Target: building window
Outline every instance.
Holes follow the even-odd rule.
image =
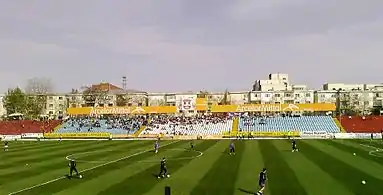
[[[53,115],[53,111],[49,111],[49,115]]]
[[[275,94],[274,96],[279,98],[281,95],[279,94]]]
[[[311,97],[311,93],[306,93],[306,97]]]
[[[51,96],[49,96],[49,100],[53,100],[53,97]]]
[[[61,96],[57,99],[62,100],[63,100],[63,97]]]
[[[53,104],[49,104],[49,108],[53,108],[54,105]]]
[[[295,97],[299,98],[300,96],[300,94],[295,94]]]

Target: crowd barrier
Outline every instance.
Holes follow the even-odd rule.
[[[300,132],[299,131],[281,132],[277,132],[277,131],[275,132],[239,132],[235,133],[229,132],[224,133],[223,137],[224,136],[225,137],[232,136],[230,137],[238,136],[242,136],[249,137],[247,136],[256,137],[298,137],[300,136]]]
[[[333,134],[334,138],[339,139],[371,139],[371,133],[335,133]],[[382,134],[380,133],[373,133],[373,139],[382,139]]]
[[[198,139],[235,139],[241,137],[252,139],[286,139],[289,137],[294,137],[298,139],[371,139],[371,133],[327,133],[324,131],[322,132],[241,132],[232,137],[230,134],[222,135],[186,136],[161,136],[161,139],[166,140],[186,140],[197,139],[197,137],[201,137]],[[144,137],[134,137],[130,135],[112,135],[109,133],[45,133],[43,137],[47,140],[57,140],[61,139],[70,140],[134,140],[154,140],[158,139],[159,135],[148,135]],[[22,134],[20,135],[0,135],[1,141],[13,141],[22,140],[39,141],[43,141],[43,140],[40,134]],[[382,139],[382,134],[378,133],[373,133],[373,139]]]

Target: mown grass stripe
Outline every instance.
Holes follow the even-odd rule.
[[[261,151],[269,177],[267,182],[268,188],[271,193],[275,195],[284,194],[296,194],[303,195],[308,194],[297,178],[294,171],[290,168],[279,150],[277,149],[272,140],[259,140],[260,151]]]
[[[67,149],[69,145],[67,144],[63,144],[60,142],[55,143],[57,144],[46,146],[48,147],[41,147],[30,149],[32,148],[25,148],[19,151],[11,150],[10,151],[5,153],[6,154],[5,157],[10,158],[16,159],[18,157],[23,157],[31,155],[33,155],[36,153],[45,153],[56,150],[57,151],[63,149]],[[79,147],[90,145],[97,142],[90,143],[78,142],[70,145],[70,146],[74,148]],[[25,155],[28,154],[30,155]]]
[[[32,149],[44,147],[48,147],[52,145],[53,145],[57,144],[53,142],[51,143],[42,142],[34,141],[30,141],[26,142],[22,141],[19,141],[15,142],[7,142],[9,143],[9,147],[10,151],[22,151],[26,149]]]
[[[239,167],[242,157],[244,151],[245,143],[244,141],[235,141],[236,149],[236,155],[228,155],[228,149],[221,153],[219,157],[211,168],[206,174],[193,189],[190,193],[190,195],[211,194],[217,194],[224,195],[228,194],[232,195],[235,191],[235,183],[237,176]],[[226,148],[228,148],[230,141],[228,140],[224,140],[227,144]]]
[[[245,146],[240,165],[237,175],[236,188],[234,195],[241,195],[246,194],[256,193],[258,189],[258,175],[261,169],[265,167],[263,159],[259,149],[258,141],[254,140],[245,141],[246,146]],[[268,191],[268,189],[265,190]]]
[[[118,195],[125,195],[124,189],[126,189],[126,184],[129,183],[133,184],[135,187],[129,189],[129,195],[140,195],[144,194],[150,190],[156,183],[163,181],[162,178],[158,181],[155,177],[159,170],[159,164],[152,166],[145,170],[133,176],[128,178],[121,182],[105,190],[101,191],[98,195],[111,195],[109,194]],[[186,159],[188,160],[183,160],[168,162],[168,170],[170,174],[174,173],[178,170],[184,165],[191,161],[191,159]],[[212,146],[216,144],[217,141],[213,140],[205,140],[195,146],[196,150],[203,152],[208,149]],[[187,152],[179,154],[173,158],[181,158],[190,156],[191,155]],[[153,179],[148,179],[151,175]]]
[[[188,194],[193,189],[209,170],[213,167],[215,162],[220,156],[221,152],[227,148],[227,144],[225,141],[221,141],[216,144],[212,146],[208,149],[204,151],[204,153],[201,157],[193,159],[171,175],[171,178],[162,181],[156,185],[147,193],[144,195],[157,195],[164,190],[164,186],[171,186],[171,190],[173,194],[177,194],[179,195],[184,194]]]
[[[315,141],[310,141],[310,144],[305,141],[300,142],[301,147],[301,151],[307,158],[316,163],[318,167],[319,167],[329,175],[330,175],[341,184],[348,188],[352,192],[357,195],[370,194],[379,194],[383,191],[382,186],[383,181],[375,178],[359,170],[340,160],[313,146]],[[366,180],[368,183],[368,185],[361,185],[361,180]],[[330,150],[329,152],[335,152]]]
[[[366,173],[364,174],[370,175],[376,178],[376,179],[383,180],[383,166],[380,164],[370,160],[364,158],[357,155],[355,156],[351,153],[349,153],[346,151],[341,150],[329,144],[328,144],[324,141],[313,141],[309,143],[314,147],[339,160],[360,171]],[[367,166],[361,166],[359,165],[369,165]],[[327,152],[327,151],[331,151],[332,152]]]
[[[141,154],[133,156],[129,158],[123,159],[107,165],[90,170],[83,174],[84,178],[80,180],[76,179],[68,180],[70,179],[62,179],[55,182],[51,183],[31,189],[18,194],[19,195],[45,195],[43,194],[50,195],[56,193],[65,189],[79,185],[83,182],[87,180],[94,179],[102,175],[111,171],[120,169],[121,166],[126,166],[130,164],[133,164],[138,161],[143,160],[154,154],[152,153],[146,152]],[[162,148],[167,148],[176,147],[183,144],[181,142],[175,142]],[[142,150],[146,150],[150,148],[146,148]],[[163,143],[160,145],[164,145]],[[124,191],[126,195],[126,191]]]
[[[44,153],[36,152],[39,155],[34,155],[30,154],[24,158],[19,158],[13,159],[2,164],[0,164],[0,169],[4,169],[17,165],[25,165],[26,163],[30,164],[37,163],[43,161],[46,159],[65,158],[65,156],[71,153],[75,153],[88,151],[89,150],[84,147],[88,146],[88,145],[80,147],[72,148],[69,144],[68,147],[53,151]],[[100,143],[93,145],[99,148],[106,147],[110,147],[114,145],[118,145],[118,143],[114,142],[103,142],[105,143]]]
[[[317,166],[316,163],[308,159],[300,152],[291,152],[292,146],[290,139],[287,141],[281,140],[279,141],[274,141],[275,144],[281,153],[282,153],[285,160],[294,172],[302,186],[303,186],[310,195],[321,195],[334,194],[349,195],[353,195],[353,193],[343,186],[338,184],[337,181]],[[300,140],[297,140],[297,146],[300,147]],[[314,184],[321,184],[319,185],[312,185]]]
[[[355,153],[357,156],[365,158],[365,159],[374,161],[380,164],[383,163],[383,156],[381,157],[373,156],[369,154],[369,151],[374,151],[374,149],[364,147],[357,143],[348,142],[348,141],[343,143],[343,144],[336,140],[334,141],[326,141],[326,143],[330,145],[348,153],[351,155],[351,154]]]
[[[3,185],[9,182],[13,182],[13,181],[18,179],[31,177],[33,176],[37,176],[41,174],[45,174],[51,170],[55,170],[59,167],[67,167],[67,162],[63,155],[58,161],[56,161],[52,162],[52,160],[48,160],[49,163],[45,164],[41,166],[36,166],[36,167],[32,165],[31,164],[29,169],[25,169],[17,172],[13,172],[6,174],[1,174],[0,177],[0,185]],[[103,145],[99,146],[99,145],[96,147],[82,148],[83,150],[81,151],[97,150],[102,149],[105,147]],[[94,156],[96,157],[101,155],[105,155],[110,152],[102,152],[98,153],[95,153],[89,156]],[[121,147],[126,147],[126,145],[120,145],[122,144],[115,146],[116,148]],[[81,168],[81,163],[79,163],[79,168]]]
[[[54,195],[58,195],[75,194],[81,192],[81,195],[93,195],[99,193],[99,192],[108,188],[124,180],[129,177],[131,177],[144,171],[150,167],[154,165],[158,165],[162,157],[165,156],[169,158],[168,160],[171,161],[173,160],[171,158],[185,152],[185,150],[180,149],[188,146],[184,143],[183,145],[180,145],[176,148],[172,148],[160,149],[160,152],[157,154],[153,154],[149,156],[142,161],[137,161],[134,163],[129,164],[120,166],[120,168],[97,176],[82,182],[80,184],[70,188],[66,189],[54,194]],[[130,185],[126,187],[126,190],[130,190]],[[89,178],[89,175],[85,175],[85,177]],[[150,174],[147,178],[151,178]],[[192,152],[189,153],[193,156]],[[95,185],[98,188],[94,188]]]
[[[8,158],[5,163],[1,164],[0,163],[0,167],[3,167],[2,172],[0,174],[6,173],[8,169],[13,169],[17,171],[16,169],[22,169],[29,168],[25,166],[26,164],[30,165],[37,166],[43,165],[46,161],[46,159],[45,161],[46,155],[50,155],[55,153],[54,151],[50,152],[39,151],[35,151],[31,152],[26,150],[25,153],[29,154],[27,155],[20,155],[24,157],[21,158],[17,157],[12,158]],[[103,145],[106,147],[110,146],[109,144],[117,145],[117,143],[105,142],[101,143],[97,142],[94,142],[94,144],[90,144],[74,145],[70,144],[66,145],[62,145],[62,148],[55,155],[59,155],[60,156],[48,158],[50,159],[49,160],[57,161],[57,160],[61,161],[62,160],[74,150],[72,149],[76,149],[79,151],[83,152],[84,148],[88,147],[89,146],[98,146]],[[55,151],[55,148],[50,149]],[[4,167],[9,167],[7,168],[3,169],[5,168]],[[12,172],[13,171],[9,171],[7,172]]]
[[[383,148],[383,141],[381,140],[373,140],[367,139],[369,140],[363,139],[359,139],[361,140],[345,140],[345,141],[361,144],[365,144],[373,146],[379,148]]]

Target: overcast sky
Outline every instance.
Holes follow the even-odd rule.
[[[290,74],[291,81],[296,84],[307,84],[312,88],[319,88],[324,82],[369,83],[383,83],[383,0],[377,0],[304,0],[137,0],[3,0],[0,7],[0,93],[5,92],[8,87],[24,86],[27,79],[33,77],[44,77],[51,78],[56,90],[61,93],[83,85],[105,81],[121,86],[121,76],[128,76],[128,88],[150,91],[184,91],[205,89],[213,91],[222,90],[249,90],[255,79],[265,79],[269,73],[279,72]]]

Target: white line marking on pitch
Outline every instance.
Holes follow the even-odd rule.
[[[89,168],[78,172],[81,173],[82,173],[95,169],[111,164],[118,162],[122,160],[128,159],[135,156],[149,152],[153,150],[154,149],[150,149],[146,150],[139,152],[111,161]],[[9,193],[8,195],[13,195],[17,194],[42,186],[67,178],[66,176],[62,176],[52,180],[42,183],[26,188],[22,189],[18,191]],[[180,141],[173,141],[175,142],[171,142],[160,147],[162,147],[167,146],[176,143]]]
[[[373,146],[364,144],[360,144],[361,146],[374,149],[374,150],[369,151],[369,155],[382,158],[383,156],[377,154],[382,153],[383,153],[383,149],[381,148],[380,148]]]

